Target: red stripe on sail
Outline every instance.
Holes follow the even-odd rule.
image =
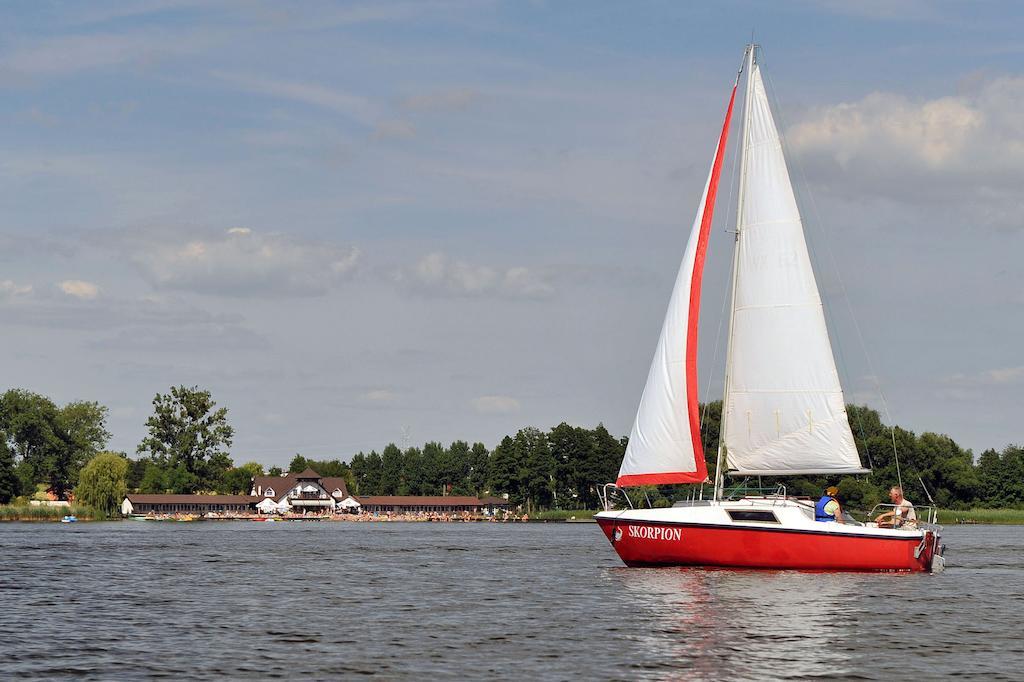
[[[622,475],[617,478],[616,483],[617,487],[624,487],[650,485],[661,485],[704,482],[707,478],[706,467],[702,465],[699,472],[680,472]]]
[[[703,212],[691,281],[686,349],[686,373],[690,427],[696,470],[693,475],[697,479],[690,479],[685,482],[700,481],[708,479],[701,438],[697,377],[698,324],[702,278],[721,170],[727,142],[737,86],[738,82],[733,88],[721,133],[713,165]]]
[[[696,483],[705,482],[708,478],[701,440],[698,396],[697,391],[697,337],[702,277],[721,170],[725,152],[738,82],[732,91],[714,159],[702,213],[694,264],[691,277],[685,364],[687,387],[687,404],[695,466],[695,472],[672,472],[620,475],[615,483],[618,487]]]

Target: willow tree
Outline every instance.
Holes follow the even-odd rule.
[[[127,493],[127,477],[129,469],[129,461],[123,456],[117,453],[103,452],[90,459],[81,470],[78,483],[74,489],[76,501],[88,506],[104,516],[116,513]]]

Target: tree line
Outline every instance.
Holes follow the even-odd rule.
[[[350,465],[357,492],[367,495],[508,495],[509,502],[529,509],[564,508],[568,509],[595,508],[598,503],[598,487],[614,479],[625,448],[625,439],[614,438],[602,424],[590,429],[569,425],[564,422],[545,432],[533,427],[520,429],[514,436],[507,436],[490,452],[483,443],[453,442],[447,447],[436,441],[403,450],[391,443],[380,452],[358,453],[351,459]]]
[[[763,479],[765,485],[784,484],[789,494],[818,496],[827,485],[838,485],[841,499],[851,508],[866,510],[881,502],[888,502],[887,490],[901,479],[908,496],[918,503],[925,503],[930,496],[938,506],[946,508],[995,507],[1024,507],[1024,447],[1008,444],[1000,453],[993,449],[985,450],[976,462],[971,450],[963,448],[948,436],[931,432],[917,434],[901,427],[885,425],[878,412],[866,406],[847,405],[848,417],[862,464],[871,470],[870,475],[836,477],[806,476]],[[709,472],[714,471],[718,445],[722,402],[716,401],[704,406],[702,437]]]
[[[230,452],[234,437],[226,408],[217,406],[209,391],[194,387],[178,386],[154,397],[144,439],[138,444],[134,457],[104,451],[111,436],[106,426],[108,409],[96,402],[76,401],[60,406],[45,396],[14,388],[0,395],[0,504],[45,490],[59,499],[74,498],[106,512],[114,512],[127,491],[154,493],[249,493],[253,477],[265,474],[262,464],[252,461],[236,466]],[[436,441],[403,449],[392,443],[378,451],[316,461],[296,454],[287,467],[293,473],[312,468],[322,475],[345,478],[352,493],[363,495],[507,495],[511,502],[528,510],[597,508],[600,486],[615,479],[628,439],[614,436],[602,425],[586,428],[562,423],[545,431],[529,426],[505,437],[494,447],[458,440],[446,446]],[[986,450],[977,458],[946,435],[927,432],[920,434],[883,423],[876,410],[850,404],[848,411],[861,460],[873,472],[865,477],[793,477],[765,480],[764,485],[784,484],[789,494],[816,495],[826,486],[837,484],[847,507],[866,509],[886,499],[886,489],[898,481],[894,445],[899,454],[900,473],[907,493],[921,503],[930,495],[941,507],[1024,507],[1024,448],[1018,445]],[[709,472],[713,472],[718,448],[721,400],[703,406],[702,437]],[[693,494],[689,485],[645,488],[642,493],[661,506]],[[284,473],[279,466],[266,471],[270,476]]]

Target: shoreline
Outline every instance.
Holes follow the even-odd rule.
[[[203,516],[186,514],[174,515],[122,517],[118,515],[109,518],[96,515],[89,510],[76,507],[70,511],[80,523],[111,521],[140,521],[183,522],[210,521],[264,522],[276,523],[289,522],[389,523],[393,522],[426,523],[594,523],[593,517],[597,510],[551,510],[522,516],[510,515],[506,519],[474,515],[466,516],[437,514],[431,515],[404,514],[308,516],[269,517],[260,515],[227,515]],[[994,509],[939,510],[939,523],[944,526],[967,525],[1024,525],[1024,509]],[[68,510],[64,508],[28,507],[0,505],[0,523],[11,522],[34,523],[59,523]]]

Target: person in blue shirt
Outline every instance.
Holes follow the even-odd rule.
[[[837,486],[830,486],[826,490],[815,506],[815,520],[822,522],[832,522],[845,523],[841,506],[837,498],[838,490]]]

